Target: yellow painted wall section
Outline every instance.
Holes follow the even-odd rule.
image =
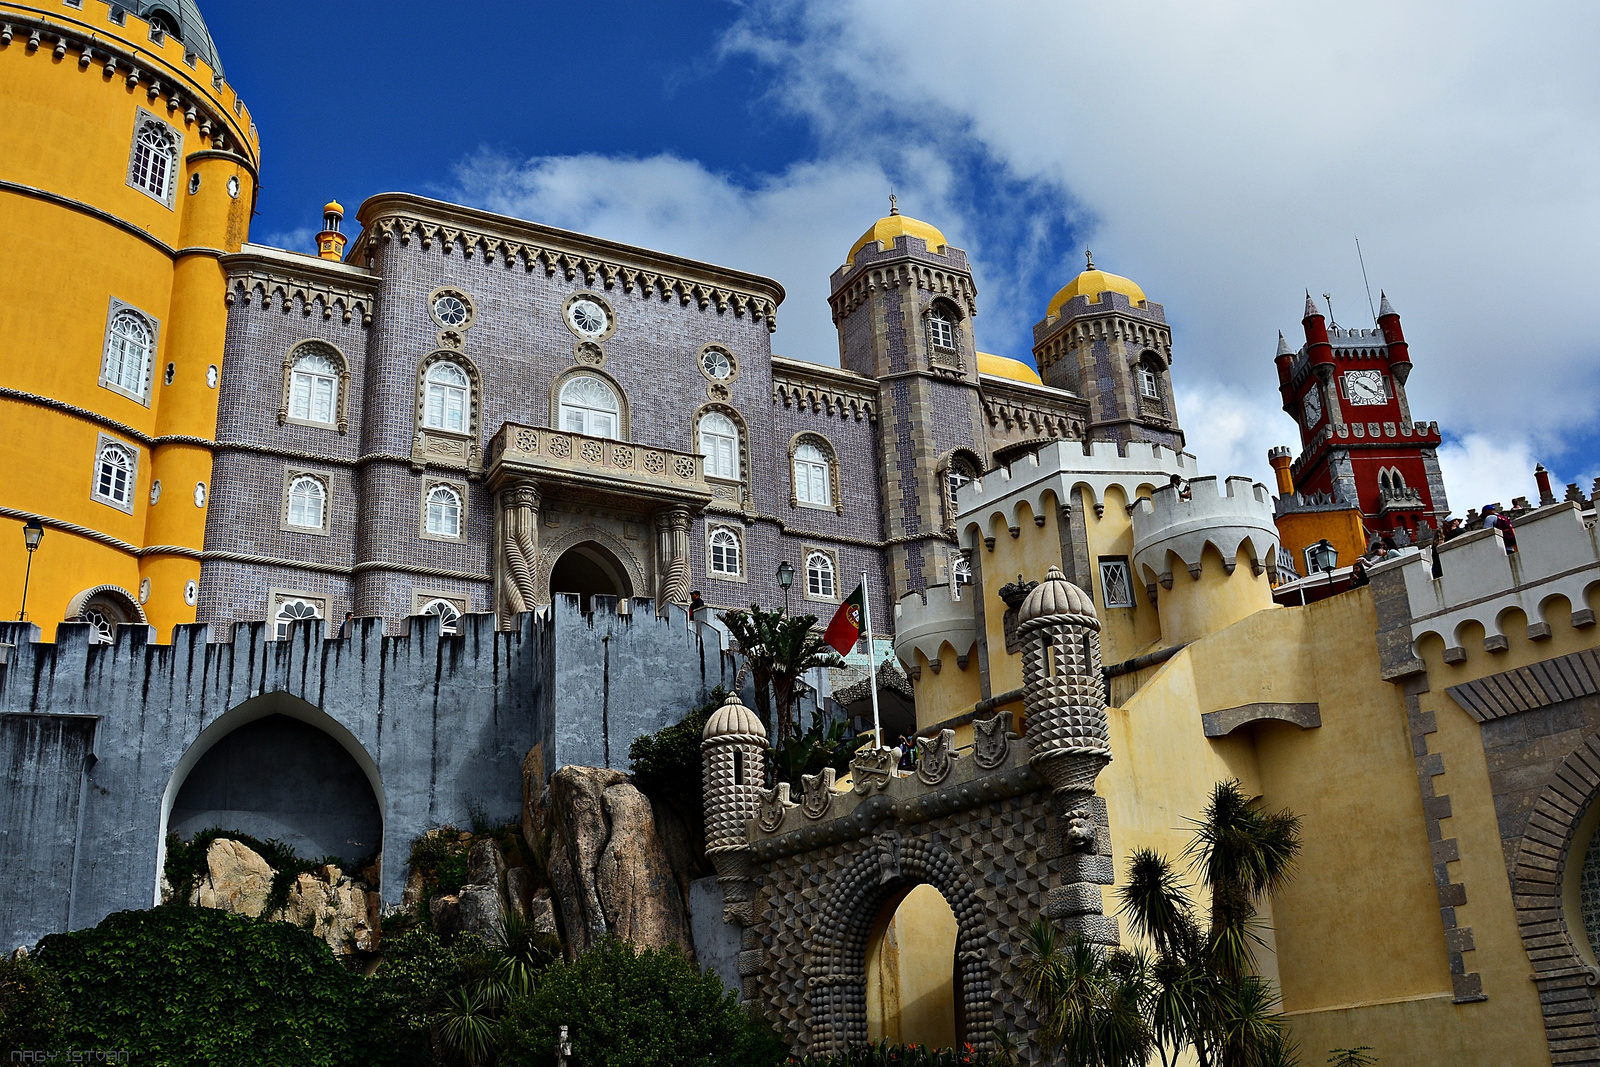
[[[1254,574],[1246,547],[1240,545],[1232,574],[1228,574],[1219,551],[1208,542],[1202,552],[1200,577],[1191,577],[1188,567],[1169,553],[1172,582],[1171,590],[1158,586],[1158,609],[1163,642],[1167,645],[1178,645],[1220,630],[1259,611],[1274,609],[1270,584],[1264,572],[1260,575]]]
[[[947,902],[935,887],[924,884],[915,887],[898,900],[887,905],[869,941],[866,963],[867,983],[867,1023],[869,1040],[925,1045],[938,1048],[955,1046],[956,1040],[954,965],[958,923]]]
[[[946,642],[940,648],[940,670],[936,675],[929,660],[919,652],[915,654],[921,677],[913,681],[917,728],[918,732],[932,729],[939,724],[972,711],[974,705],[982,699],[979,658],[975,646],[967,659],[967,667],[961,668],[955,650]]]
[[[1131,558],[1133,549],[1133,529],[1128,507],[1130,502],[1119,487],[1113,486],[1106,491],[1102,515],[1096,516],[1092,494],[1084,487],[1075,488],[1076,508],[1082,509],[1089,548],[1090,584],[1101,622],[1101,651],[1103,664],[1116,664],[1147,651],[1161,641],[1161,625],[1155,606],[1151,605],[1140,582],[1134,577],[1134,608],[1107,608],[1098,564],[1102,557]],[[1137,496],[1148,496],[1152,489],[1145,485]]]
[[[1304,549],[1324,538],[1338,551],[1337,562],[1338,567],[1348,567],[1366,550],[1367,538],[1359,509],[1349,508],[1337,511],[1321,512],[1291,512],[1278,517],[1275,521],[1283,548],[1293,556],[1296,570],[1303,576],[1307,573]]]
[[[1011,538],[1006,519],[996,513],[987,517],[983,537],[994,538],[992,550],[980,543],[982,588],[989,655],[989,681],[991,696],[1021,688],[1022,682],[1020,657],[1006,655],[1005,648],[1004,617],[1007,607],[997,592],[1001,586],[1016,581],[1018,574],[1031,581],[1041,580],[1050,565],[1060,566],[1060,544],[1054,524],[1059,507],[1046,506],[1046,524],[1042,529],[1034,524],[1032,508],[1024,503],[1016,517],[1018,537]]]

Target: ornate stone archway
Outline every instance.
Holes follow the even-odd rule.
[[[985,949],[990,926],[970,876],[939,840],[920,837],[905,837],[893,830],[874,836],[854,864],[839,872],[825,892],[826,903],[807,949],[806,975],[809,994],[812,1052],[837,1053],[867,1041],[865,960],[871,932],[885,902],[905,890],[926,883],[942,893],[958,922],[956,961],[968,1042],[976,1048],[989,1047],[993,996],[990,955]]]

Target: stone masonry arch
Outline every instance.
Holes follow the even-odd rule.
[[[806,976],[811,1008],[811,1052],[818,1054],[837,1054],[868,1040],[866,1008],[866,956],[871,932],[886,901],[918,885],[927,884],[940,892],[956,917],[958,926],[956,957],[966,1031],[974,1048],[988,1048],[992,999],[991,962],[985,949],[990,926],[971,877],[936,837],[904,836],[892,830],[872,837],[855,862],[835,875],[807,950]]]

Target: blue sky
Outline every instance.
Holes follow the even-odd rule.
[[[1450,442],[1442,457],[1455,510],[1530,492],[1536,458],[1565,480],[1600,476],[1600,346],[1593,338],[1600,284],[1600,74],[1592,62],[1600,16],[1583,4],[1551,5],[1535,20],[1496,4],[1342,5],[1336,12],[1262,3],[1088,5],[1048,0],[979,5],[943,0],[852,0],[561,4],[279,3],[267,8],[215,1],[202,5],[226,67],[260,125],[264,170],[253,239],[306,249],[329,196],[353,208],[376,191],[414,191],[769,274],[789,289],[773,347],[785,355],[836,363],[836,342],[825,303],[828,274],[897,190],[903,210],[938,225],[976,264],[979,348],[1028,359],[1032,323],[1093,246],[1097,265],[1136,278],[1172,322],[1181,416],[1205,471],[1266,476],[1265,449],[1297,438],[1277,404],[1271,358],[1279,328],[1295,339],[1305,289],[1331,292],[1340,322],[1370,324],[1353,238],[1360,235],[1374,292],[1385,287],[1403,316],[1416,365],[1410,386],[1415,417],[1439,420]]]

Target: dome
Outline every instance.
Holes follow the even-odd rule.
[[[136,0],[132,4],[124,0],[120,6],[131,8],[136,15],[159,26],[180,41],[187,50],[206,62],[216,74],[223,75],[223,70],[213,40],[194,0]]]
[[[1114,292],[1126,296],[1132,305],[1138,306],[1147,299],[1142,289],[1130,279],[1097,269],[1089,256],[1087,268],[1054,295],[1047,308],[1047,317],[1058,315],[1062,306],[1077,296],[1086,296],[1090,303],[1098,303],[1102,292]]]
[[[929,250],[942,252],[949,244],[940,230],[929,224],[901,214],[893,208],[891,214],[880,219],[855,242],[847,256],[846,265],[852,265],[856,254],[873,241],[881,242],[885,249],[892,248],[895,238],[902,235],[918,237],[925,241]]]
[[[1029,593],[1018,611],[1018,625],[1022,624],[1037,618],[1059,615],[1074,615],[1096,618],[1096,611],[1092,599],[1085,591],[1066,580],[1064,574],[1058,567],[1052,566],[1048,571],[1045,579]]]
[[[758,716],[740,701],[737,694],[728,697],[724,704],[711,715],[703,733],[703,742],[732,739],[748,739],[765,745],[767,741],[767,732]]]
[[[1042,380],[1034,368],[1021,361],[988,353],[978,352],[977,357],[977,365],[979,373],[1042,386]]]
[[[344,210],[341,204],[336,201],[330,201],[324,206],[324,215],[338,215],[342,217]]]

